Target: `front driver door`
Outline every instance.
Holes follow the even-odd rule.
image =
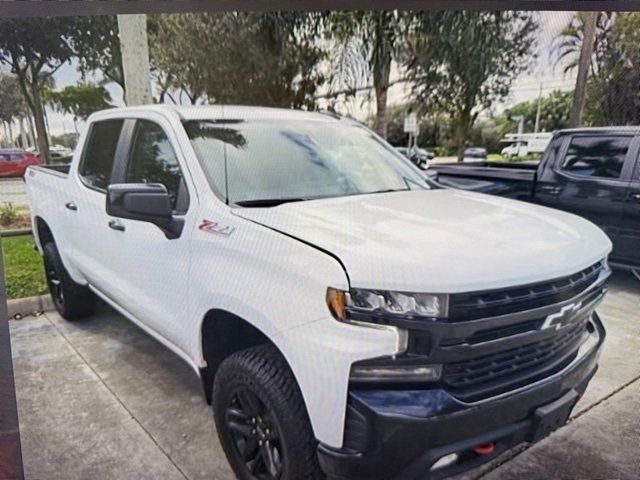
[[[193,189],[178,156],[177,143],[170,125],[162,119],[137,119],[132,134],[126,160],[115,168],[113,183],[162,183],[170,194],[175,215],[184,216],[185,224],[181,237],[170,239],[156,226],[150,223],[128,219],[112,218],[112,228],[109,233],[109,243],[113,248],[110,260],[115,277],[119,279],[119,285],[111,289],[115,296],[114,300],[136,319],[184,351],[185,345],[176,345],[176,339],[183,338],[184,320],[187,313],[190,257],[189,234],[194,225],[195,195],[188,195]]]

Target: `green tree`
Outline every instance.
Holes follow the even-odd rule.
[[[568,128],[572,102],[572,92],[555,90],[540,99],[540,120],[539,129],[542,131],[552,131],[565,128]],[[515,116],[524,116],[524,132],[534,132],[538,106],[538,100],[519,103],[505,110],[503,117],[499,122],[502,126],[503,134],[512,131],[516,128],[516,123],[510,119]]]
[[[5,132],[9,137],[13,137],[13,133],[11,129],[12,122],[17,119],[21,119],[26,116],[28,110],[21,92],[19,84],[15,76],[0,73],[0,122],[5,123]],[[12,142],[14,138],[10,138],[8,142]],[[6,131],[8,126],[9,132]]]
[[[211,102],[311,108],[315,106],[314,94],[325,79],[317,67],[326,54],[316,40],[322,14],[309,12],[240,13],[168,15],[152,17],[149,30],[152,66],[163,76],[166,94],[172,88],[184,91],[192,103],[205,96]]]
[[[84,78],[90,73],[100,71],[106,80],[117,83],[124,91],[125,87],[117,20],[116,16],[85,16],[75,18],[75,28],[70,39],[74,54],[78,62],[78,68]]]
[[[0,121],[7,122],[11,122],[17,118],[23,118],[27,113],[27,108],[22,95],[19,84],[15,76],[0,73]]]
[[[73,54],[69,39],[75,27],[74,20],[66,17],[14,19],[8,18],[0,19],[0,63],[8,65],[16,76],[26,103],[33,116],[37,135],[38,149],[43,157],[48,158],[48,144],[41,90],[57,69],[65,63],[69,61]]]
[[[327,33],[338,45],[339,61],[334,64],[334,74],[340,82],[352,86],[353,93],[363,78],[367,84],[372,78],[376,102],[376,115],[374,123],[374,130],[383,137],[387,137],[388,120],[387,101],[392,64],[403,41],[407,26],[413,14],[395,11],[358,11],[356,12],[334,12],[329,18]]]
[[[416,109],[440,111],[448,114],[454,134],[457,155],[460,160],[477,116],[495,102],[504,99],[509,93],[512,82],[531,62],[537,24],[532,13],[505,11],[460,12],[448,11],[444,12],[424,12],[416,25],[408,34],[403,62],[412,85],[412,96]]]
[[[640,13],[620,13],[610,33],[606,48],[601,57],[601,67],[596,74],[591,77],[587,90],[587,99],[585,117],[590,124],[597,125],[636,125],[640,123],[640,51],[638,47],[640,43]]]
[[[45,97],[59,111],[73,115],[75,120],[84,120],[91,114],[97,111],[112,107],[111,98],[109,93],[103,86],[86,83],[79,83],[79,84],[66,87],[59,91],[48,91]]]

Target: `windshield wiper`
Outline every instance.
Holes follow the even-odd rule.
[[[302,201],[307,200],[304,198],[276,198],[272,199],[257,199],[234,202],[236,205],[244,207],[271,207],[286,203]]]

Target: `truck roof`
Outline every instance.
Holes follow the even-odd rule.
[[[555,133],[560,134],[591,133],[606,134],[612,134],[627,133],[636,134],[640,133],[640,126],[634,126],[628,125],[626,126],[618,126],[596,127],[584,127],[559,130]]]
[[[342,119],[340,115],[330,112],[316,112],[291,109],[250,106],[226,105],[209,105],[185,106],[177,105],[150,105],[114,108],[97,112],[91,116],[91,119],[97,119],[103,116],[113,117],[119,114],[126,116],[129,112],[152,111],[164,113],[169,112],[175,113],[185,120],[212,119],[239,120],[302,120],[325,121],[338,121]]]

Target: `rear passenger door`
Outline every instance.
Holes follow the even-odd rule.
[[[548,168],[543,182],[540,188],[546,188],[549,196],[545,203],[549,206],[577,214],[594,223],[604,230],[611,239],[617,252],[620,248],[620,231],[623,213],[631,171],[633,153],[638,149],[633,135],[608,133],[576,133],[566,139],[561,154],[556,160],[554,168]]]
[[[109,218],[106,213],[105,207],[107,187],[111,182],[116,156],[122,155],[124,119],[96,121],[90,125],[79,162],[76,170],[69,173],[74,180],[74,188],[62,196],[58,201],[68,222],[70,235],[68,235],[74,259],[73,263],[87,281],[101,291],[107,291],[115,283],[110,268],[112,252],[107,240]]]

